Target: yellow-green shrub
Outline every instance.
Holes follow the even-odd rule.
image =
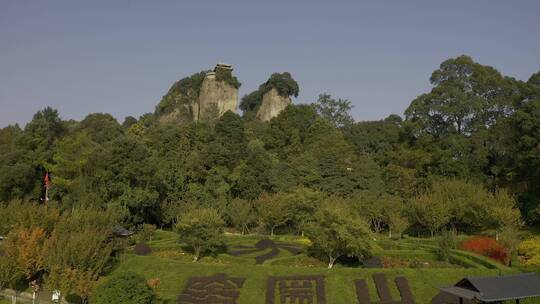
[[[519,245],[518,252],[519,254],[524,257],[524,265],[540,269],[540,236],[532,239],[524,241]]]

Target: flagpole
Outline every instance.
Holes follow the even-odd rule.
[[[44,179],[45,189],[45,194],[44,203],[47,204],[48,200],[48,193],[51,183],[50,179],[49,172],[46,172]]]

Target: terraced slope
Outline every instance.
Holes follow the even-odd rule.
[[[326,269],[325,264],[303,253],[297,254],[283,248],[278,249],[279,253],[261,264],[256,264],[255,257],[270,252],[273,248],[267,248],[262,251],[236,256],[223,252],[216,255],[203,257],[200,262],[193,263],[190,254],[184,251],[174,232],[158,231],[154,240],[149,243],[153,250],[151,256],[136,256],[132,254],[126,254],[115,272],[129,270],[140,274],[148,279],[158,278],[162,281],[159,290],[162,303],[176,303],[176,298],[185,288],[190,277],[212,276],[217,273],[224,273],[229,277],[245,279],[239,291],[238,304],[264,304],[268,278],[272,276],[297,276],[302,275],[311,276],[324,275],[326,303],[356,303],[356,292],[354,281],[360,279],[366,280],[369,293],[373,301],[377,300],[372,275],[376,273],[384,273],[390,283],[397,277],[403,276],[408,279],[413,294],[419,303],[427,303],[437,294],[439,286],[451,284],[466,276],[473,275],[496,275],[500,273],[513,271],[503,266],[469,253],[456,250],[452,255],[463,264],[439,268],[418,268],[368,269],[338,265],[333,270]],[[428,240],[408,239],[396,242],[388,240],[379,241],[380,248],[378,254],[403,258],[421,257],[427,261],[436,259],[433,250],[435,245]],[[263,236],[227,236],[227,245],[232,248],[254,249]],[[287,236],[273,239],[278,244],[292,244],[305,249],[309,243],[304,239]],[[390,293],[394,299],[398,299],[399,292],[394,284],[389,284]]]

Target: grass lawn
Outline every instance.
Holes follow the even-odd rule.
[[[327,299],[328,303],[356,303],[353,279],[366,278],[374,301],[376,292],[371,278],[372,273],[385,272],[390,283],[395,276],[404,276],[408,278],[412,291],[419,303],[427,303],[438,291],[436,287],[447,284],[451,284],[468,275],[496,275],[500,271],[488,269],[441,269],[437,268],[425,269],[378,269],[344,268],[329,269],[316,267],[312,268],[293,267],[269,265],[227,265],[186,262],[151,256],[144,256],[127,255],[122,263],[115,271],[129,270],[142,275],[147,279],[156,278],[161,279],[160,292],[164,303],[174,303],[174,299],[180,294],[188,278],[192,276],[210,275],[221,272],[233,276],[246,278],[238,303],[250,304],[264,303],[264,298],[267,277],[273,275],[307,275],[320,274],[325,275]],[[394,285],[389,283],[393,295],[397,298],[398,292]]]
[[[244,285],[240,291],[239,303],[244,304],[265,303],[266,280],[273,275],[325,275],[326,303],[356,303],[355,287],[353,281],[360,278],[366,279],[372,300],[377,301],[376,291],[371,276],[375,273],[385,273],[393,296],[397,301],[399,293],[392,280],[397,276],[405,276],[409,281],[413,293],[418,303],[428,303],[438,291],[437,287],[452,284],[465,276],[476,275],[493,275],[515,271],[480,257],[457,251],[455,257],[462,260],[459,265],[451,265],[447,267],[440,267],[434,260],[430,267],[422,268],[386,268],[368,269],[338,265],[333,269],[326,269],[325,264],[303,253],[296,255],[281,249],[279,256],[260,265],[255,265],[254,254],[238,257],[223,253],[213,257],[205,257],[196,263],[191,262],[192,256],[182,250],[182,246],[178,243],[176,233],[157,231],[155,238],[149,244],[154,252],[149,256],[137,256],[131,253],[125,254],[114,272],[131,271],[142,275],[148,279],[159,278],[161,282],[159,289],[161,303],[172,304],[184,288],[188,277],[212,275],[216,273],[225,273],[230,276],[246,278]],[[379,243],[381,248],[377,254],[408,259],[416,257],[428,261],[435,259],[432,250],[433,245],[431,241],[418,239],[406,239],[402,241],[381,240]],[[227,245],[232,246],[253,246],[262,236],[227,236]],[[308,244],[307,240],[297,237],[285,236],[273,238],[278,243],[290,243],[305,248]]]

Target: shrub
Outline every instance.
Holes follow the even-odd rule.
[[[524,261],[524,265],[537,269],[540,269],[540,237],[535,237],[537,238],[530,239],[522,242],[518,249],[519,254],[523,257]]]
[[[456,249],[457,245],[457,238],[456,234],[454,230],[444,230],[438,239],[438,243],[437,254],[439,259],[448,263],[453,249]]]
[[[134,251],[134,252],[136,255],[140,255],[144,256],[149,255],[152,251],[149,245],[145,243],[139,243],[135,246]]]
[[[125,272],[113,276],[97,287],[91,299],[90,303],[95,304],[108,304],[112,303],[119,304],[152,304],[156,303],[156,297],[154,292],[143,277],[129,272]]]
[[[253,111],[257,110],[260,105],[262,101],[263,95],[262,91],[258,90],[254,91],[249,94],[243,96],[240,103],[240,109],[244,112]]]
[[[238,80],[237,78],[232,75],[232,71],[230,69],[220,68],[219,67],[215,69],[215,73],[216,79],[217,81],[221,81],[226,83],[237,89],[241,86],[241,84]]]
[[[462,244],[461,248],[464,250],[476,253],[493,259],[505,264],[508,258],[508,253],[505,247],[498,242],[494,239],[489,237],[477,236]]]
[[[144,224],[139,227],[139,228],[136,235],[136,238],[138,242],[144,242],[151,241],[154,235],[156,230],[156,226],[154,225],[148,224]]]

